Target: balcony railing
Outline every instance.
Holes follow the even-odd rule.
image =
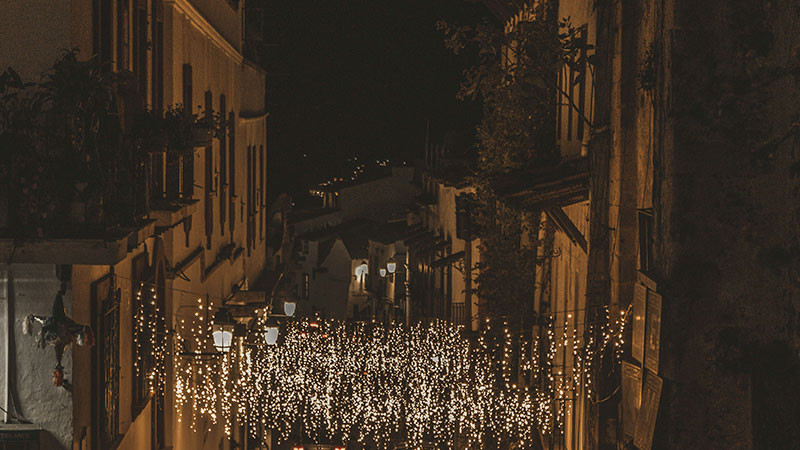
[[[466,327],[470,327],[470,314],[468,314],[467,305],[464,303],[451,303],[451,315],[450,319],[452,323]]]

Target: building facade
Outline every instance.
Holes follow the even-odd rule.
[[[408,222],[414,231],[404,242],[407,247],[405,264],[409,271],[408,304],[407,310],[409,321],[428,318],[449,320],[472,330],[477,330],[479,318],[485,314],[474,290],[480,256],[480,239],[472,235],[469,208],[471,195],[475,193],[475,188],[466,183],[462,171],[430,166],[420,176],[421,194],[418,198],[418,207],[409,214]]]
[[[227,127],[186,154],[150,152],[136,191],[143,201],[131,226],[80,232],[80,225],[58,236],[43,235],[19,241],[8,229],[0,234],[3,323],[3,352],[8,363],[1,379],[5,423],[24,418],[41,428],[41,448],[66,449],[232,448],[232,440],[243,442],[237,428],[229,439],[221,422],[189,429],[190,410],[176,410],[176,385],[172,361],[183,356],[174,347],[173,331],[199,301],[211,312],[237,300],[247,291],[263,304],[266,293],[256,291],[266,267],[266,150],[265,71],[242,57],[244,2],[236,0],[73,1],[63,2],[12,2],[4,4],[0,32],[6,45],[0,52],[4,65],[15,67],[24,79],[34,79],[57,59],[61,48],[80,48],[79,59],[96,58],[107,71],[134,77],[136,93],[118,101],[122,112],[136,108],[162,113],[177,104],[202,117],[216,116]],[[67,317],[94,330],[95,345],[68,346],[61,363],[66,384],[54,387],[52,348],[36,349],[34,337],[23,334],[23,323],[29,314],[47,316],[58,291],[62,291]],[[154,385],[145,376],[160,364],[164,385]],[[156,319],[157,327],[148,329],[136,321],[145,312]],[[167,336],[150,340],[164,347],[149,347],[142,343],[141,333]]]
[[[574,26],[588,25],[583,32],[594,47],[594,67],[585,87],[562,84],[563,89],[587,89],[574,97],[592,100],[571,109],[589,111],[592,125],[581,134],[564,105],[558,112],[557,136],[562,152],[562,167],[571,156],[586,155],[589,165],[527,174],[528,182],[505,193],[507,198],[555,196],[582,191],[573,202],[558,202],[561,212],[545,209],[544,220],[554,227],[551,247],[545,246],[540,264],[550,289],[540,295],[551,302],[551,314],[586,340],[593,334],[578,325],[598,326],[605,318],[625,315],[628,328],[618,359],[603,357],[596,393],[561,402],[567,409],[563,435],[552,444],[558,448],[619,448],[620,444],[643,448],[782,448],[797,440],[797,431],[785,419],[797,414],[798,384],[776,374],[794,372],[798,366],[796,333],[784,311],[797,309],[797,287],[786,279],[797,271],[789,250],[796,241],[796,217],[787,205],[795,200],[796,178],[790,176],[796,142],[797,81],[773,75],[793,65],[790,48],[797,45],[796,24],[786,18],[795,8],[788,2],[771,3],[749,2],[698,4],[680,0],[658,3],[558,1],[558,18],[569,17]],[[535,5],[503,1],[484,2],[510,26]],[[572,363],[566,351],[555,375],[567,374]],[[565,68],[559,79],[571,80],[575,68]]]

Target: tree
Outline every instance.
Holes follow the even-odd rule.
[[[525,18],[504,31],[487,20],[473,26],[455,26],[441,21],[436,25],[445,35],[445,45],[456,54],[465,51],[475,51],[480,63],[467,69],[458,94],[460,99],[479,98],[483,104],[483,116],[477,131],[476,162],[472,184],[477,188],[476,229],[481,241],[481,259],[477,290],[479,297],[487,301],[490,315],[509,315],[532,308],[539,211],[529,211],[502,202],[489,184],[490,180],[506,176],[512,171],[522,171],[553,165],[560,161],[560,151],[556,142],[556,113],[560,97],[591,127],[590,122],[559,83],[558,74],[564,64],[577,68],[588,63],[591,70],[593,48],[581,38],[583,27],[574,28],[567,18],[558,22],[552,1],[536,5]]]

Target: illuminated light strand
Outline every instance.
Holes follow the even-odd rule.
[[[192,408],[191,428],[197,430],[222,421],[226,433],[230,435],[233,421],[251,424],[251,437],[256,438],[258,426],[274,430],[280,441],[286,441],[300,430],[313,440],[362,441],[386,443],[403,435],[414,448],[428,441],[452,447],[458,435],[470,446],[484,447],[490,435],[530,446],[540,434],[563,433],[566,418],[575,412],[571,401],[579,396],[593,398],[592,362],[612,344],[617,358],[621,357],[622,335],[629,310],[599,325],[601,340],[596,346],[593,336],[595,324],[589,324],[585,340],[571,316],[557,327],[553,315],[537,338],[516,341],[505,322],[500,328],[487,323],[472,346],[458,327],[442,321],[405,328],[323,321],[316,328],[306,322],[287,323],[281,345],[234,345],[231,352],[209,360],[185,359],[175,362],[175,395],[180,421],[185,407]],[[194,320],[179,320],[175,342],[191,343],[196,352],[206,347],[209,324],[202,322],[205,311],[200,300]],[[568,354],[572,357],[569,369],[556,362]]]
[[[166,359],[168,344],[164,315],[158,305],[158,297],[154,286],[145,287],[145,283],[139,283],[136,295],[136,309],[134,313],[134,340],[136,352],[134,362],[136,375],[145,379],[149,393],[163,392],[166,385]],[[144,300],[144,292],[148,293],[148,300]],[[152,362],[152,365],[145,363],[145,358]]]

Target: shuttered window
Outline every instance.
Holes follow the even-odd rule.
[[[214,213],[212,199],[214,188],[214,164],[213,145],[209,145],[205,147],[205,159],[204,163],[205,175],[204,187],[205,191],[205,226],[207,242],[205,246],[209,249],[211,248],[214,223]],[[204,114],[207,119],[211,118],[213,107],[213,99],[211,91],[206,91],[205,96],[205,107]]]
[[[227,175],[227,141],[226,128],[223,128],[219,143],[220,150],[219,155],[219,206],[220,234],[224,236],[225,227],[225,223],[227,216],[227,188],[228,184]],[[224,120],[227,114],[226,107],[226,98],[224,94],[221,94],[219,107],[220,117]]]

